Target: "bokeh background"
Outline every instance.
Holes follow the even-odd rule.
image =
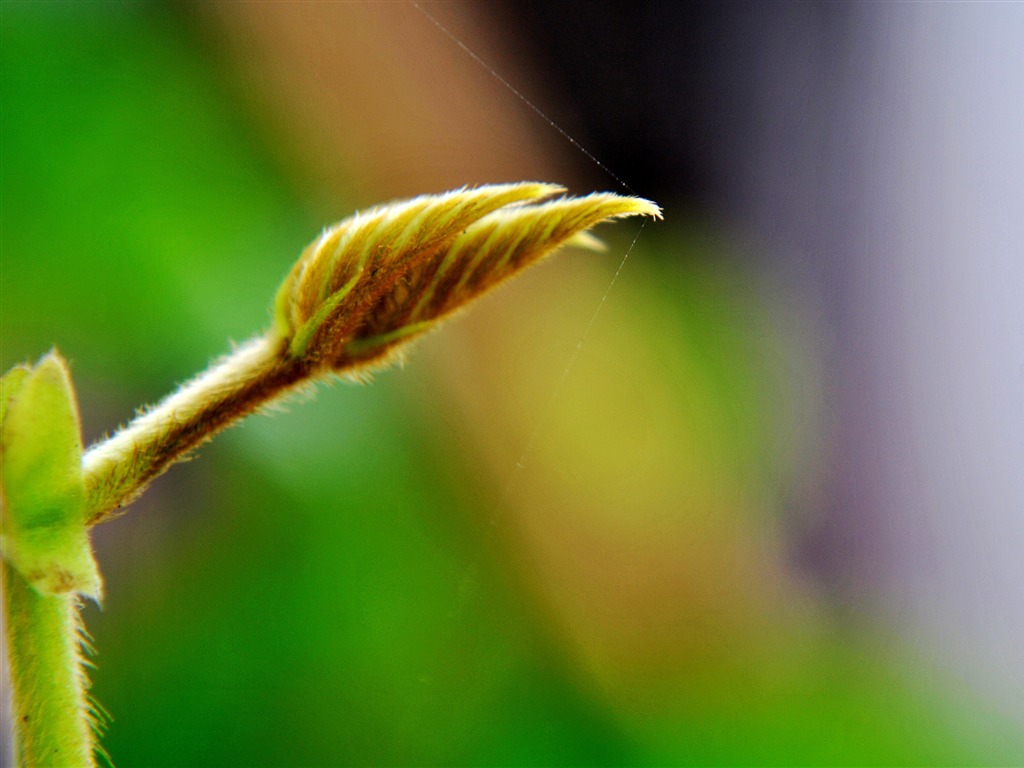
[[[92,691],[114,716],[105,743],[118,766],[1019,764],[1024,762],[1024,302],[1024,141],[1024,5],[1008,4],[429,2],[419,3],[4,3],[0,4],[1,366],[36,358],[54,344],[71,360],[89,443],[268,323],[273,289],[318,229],[366,204],[460,185],[526,179],[562,181],[574,192],[635,190],[665,206],[664,223],[605,226],[606,254],[563,252],[418,344],[404,369],[382,372],[372,386],[337,384],[273,417],[254,417],[163,477],[122,517],[93,530],[108,599],[85,615],[99,652]],[[11,761],[5,700],[3,762]]]

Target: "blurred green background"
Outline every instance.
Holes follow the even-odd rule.
[[[93,531],[107,586],[105,609],[86,608],[86,622],[99,650],[93,692],[114,717],[104,743],[119,766],[910,764],[1009,763],[1024,755],[1007,726],[982,718],[955,687],[922,673],[898,639],[840,606],[789,561],[790,537],[803,523],[791,510],[813,507],[827,425],[813,326],[770,277],[744,266],[739,239],[663,199],[667,222],[645,227],[610,293],[611,280],[638,227],[605,227],[606,255],[566,253],[466,313],[415,349],[407,366],[380,374],[372,386],[335,385],[271,418],[255,416],[164,476],[124,516]],[[300,250],[322,227],[364,204],[464,184],[543,177],[586,192],[596,171],[409,6],[331,5],[318,20],[312,4],[191,5],[3,2],[2,74],[2,367],[38,357],[55,343],[72,364],[89,443],[268,323],[270,297]],[[487,34],[447,6],[435,8],[457,32],[485,46]],[[500,48],[490,52],[505,73],[520,71]]]

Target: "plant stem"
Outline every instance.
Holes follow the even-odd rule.
[[[149,483],[176,461],[223,429],[285,393],[309,376],[309,364],[289,356],[287,341],[269,334],[251,340],[217,362],[157,405],[145,411],[111,437],[91,447],[82,458],[87,492],[87,525],[93,525],[117,514],[117,509],[133,500]]]
[[[82,665],[81,634],[77,597],[72,594],[52,596],[39,593],[8,562],[2,561],[3,597],[12,688],[15,764],[24,768],[41,768],[45,766],[94,766],[94,737],[91,712],[86,697],[86,676]]]

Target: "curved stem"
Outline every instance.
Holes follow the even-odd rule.
[[[36,590],[7,562],[2,561],[4,605],[10,674],[12,686],[15,764],[24,768],[48,766],[94,766],[94,744],[93,717],[86,695],[87,683],[81,651],[81,629],[77,599],[74,595],[44,595]]]
[[[93,525],[116,515],[119,508],[131,501],[157,476],[215,434],[293,388],[309,376],[309,364],[289,356],[287,340],[270,335],[253,339],[216,363],[155,406],[145,411],[111,437],[92,446],[83,457],[87,497],[87,525]]]

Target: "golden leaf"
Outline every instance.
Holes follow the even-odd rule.
[[[544,200],[564,189],[551,184],[525,183],[477,187],[394,203],[357,214],[329,228],[307,248],[278,292],[275,307],[275,330],[288,341],[290,354],[316,369],[345,370],[385,359],[402,343],[426,331],[475,298],[604,220],[635,215],[661,216],[660,208],[647,200],[604,193],[581,197]],[[580,241],[593,248],[593,238]]]

